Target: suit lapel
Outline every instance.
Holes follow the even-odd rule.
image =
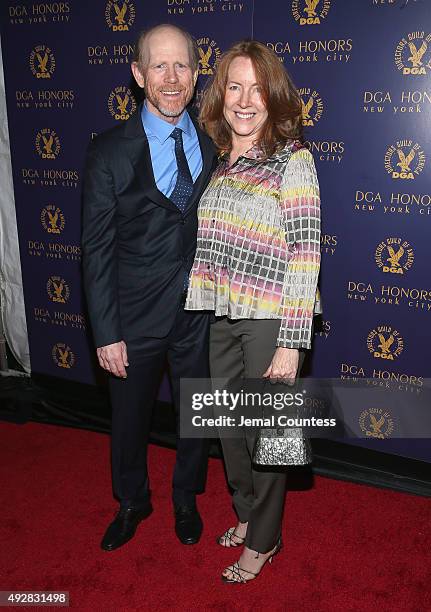
[[[124,137],[129,140],[128,145],[130,159],[135,169],[137,179],[144,196],[160,206],[179,213],[179,209],[175,206],[171,200],[158,190],[154,176],[148,140],[142,125],[141,114],[141,108],[140,106],[125,125]]]
[[[135,169],[136,175],[143,193],[143,195],[160,206],[181,213],[173,202],[158,190],[154,176],[148,140],[142,125],[141,114],[141,106],[125,124],[124,137],[129,140],[128,146],[130,158]],[[215,157],[213,144],[210,139],[199,127],[193,116],[190,116],[196,129],[202,154],[202,169],[194,184],[193,192],[187,207],[186,213],[190,211],[197,203],[207,183],[212,170]]]

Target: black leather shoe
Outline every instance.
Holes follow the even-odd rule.
[[[136,508],[130,507],[122,508],[121,507],[114,520],[109,526],[101,542],[101,548],[106,551],[112,551],[120,547],[130,540],[134,535],[138,525],[142,520],[146,518],[151,514],[153,509],[150,503],[143,508]]]
[[[202,534],[203,524],[199,512],[195,506],[175,506],[175,533],[182,544],[196,544],[199,540]]]

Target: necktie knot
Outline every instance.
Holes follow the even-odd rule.
[[[179,128],[175,128],[170,135],[170,137],[172,137],[174,139],[175,143],[182,143],[182,130]]]

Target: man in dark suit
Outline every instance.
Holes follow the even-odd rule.
[[[212,143],[185,109],[192,98],[198,72],[198,55],[196,45],[188,33],[176,27],[163,25],[140,35],[132,71],[139,86],[145,90],[145,102],[127,122],[96,137],[89,147],[84,184],[83,230],[84,280],[89,312],[100,365],[110,373],[110,391],[112,407],[112,466],[114,494],[120,502],[119,512],[107,530],[101,544],[103,550],[114,550],[132,538],[140,521],[152,512],[147,465],[147,451],[152,409],[166,358],[169,363],[175,407],[179,410],[179,386],[181,377],[196,378],[208,377],[208,314],[187,312],[183,308],[188,276],[193,261],[196,244],[198,201],[209,180],[215,157]],[[173,498],[176,534],[183,544],[194,544],[200,539],[202,522],[196,506],[195,495],[204,489],[208,447],[205,440],[178,438],[176,461],[173,478]]]

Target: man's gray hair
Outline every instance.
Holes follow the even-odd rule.
[[[189,62],[193,73],[198,70],[199,58],[198,46],[194,38],[185,30],[177,26],[170,24],[160,24],[149,29],[141,31],[135,45],[133,60],[139,64],[145,69],[147,67],[148,59],[148,54],[146,51],[145,45],[148,38],[151,34],[161,29],[169,28],[175,30],[185,38],[187,42],[189,54]]]

